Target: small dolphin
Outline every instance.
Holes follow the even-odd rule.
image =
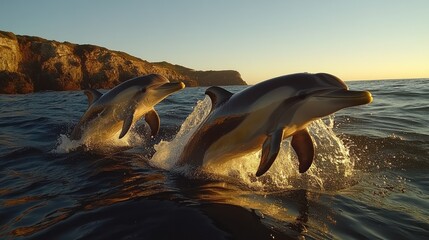
[[[143,116],[151,129],[152,137],[158,133],[160,122],[159,117],[154,108],[155,105],[171,94],[184,88],[184,83],[180,82],[171,83],[165,77],[155,74],[141,76],[125,81],[104,94],[92,89],[85,91],[89,102],[89,107],[75,127],[71,135],[71,140],[77,140],[83,137],[85,140],[90,139],[99,142],[112,138],[121,129],[120,138],[124,137],[127,133],[132,125]]]
[[[260,83],[234,94],[220,87],[209,87],[205,93],[210,97],[212,104],[211,112],[191,137],[184,149],[176,165],[183,165],[188,164],[196,166],[216,164],[262,149],[261,161],[255,176],[262,176],[271,166],[278,154],[282,140],[292,136],[291,144],[299,160],[299,173],[306,172],[313,162],[314,154],[313,141],[306,128],[311,122],[333,113],[343,108],[370,103],[373,99],[369,91],[349,91],[345,83],[333,75],[322,73],[315,74],[301,73],[278,77]]]

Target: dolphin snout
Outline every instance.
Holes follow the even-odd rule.
[[[365,103],[363,104],[367,104],[372,102],[373,100],[372,94],[368,91],[362,91],[361,94],[364,101],[365,99]]]
[[[352,102],[356,103],[357,105],[361,105],[371,103],[373,100],[372,94],[368,91],[354,91],[346,90],[344,95],[343,97],[345,101],[349,100]]]
[[[346,102],[350,104],[350,106],[362,105],[367,104],[372,102],[373,100],[372,94],[368,91],[352,91],[344,89],[339,89],[341,90],[337,90],[326,92],[317,96],[317,98],[326,99],[340,100]]]
[[[171,83],[166,83],[156,88],[158,90],[165,93],[165,94],[169,94],[180,90],[184,88],[185,88],[185,84],[182,82],[175,82]]]

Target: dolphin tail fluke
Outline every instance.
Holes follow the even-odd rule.
[[[234,94],[220,87],[214,86],[209,88],[205,91],[205,94],[209,96],[211,100],[212,104],[212,108],[211,111],[222,105],[229,100],[229,98]]]
[[[145,120],[148,124],[151,130],[151,136],[154,136],[158,134],[160,126],[160,119],[157,113],[154,109],[151,109],[145,116]]]
[[[280,145],[283,137],[283,129],[279,129],[269,135],[263,144],[262,149],[261,161],[257,171],[256,176],[258,177],[264,174],[270,168],[277,156],[280,149]]]
[[[88,106],[90,106],[102,96],[103,94],[94,89],[86,89],[84,92],[85,94],[88,98]]]
[[[308,129],[306,129],[297,132],[293,135],[291,144],[298,157],[299,163],[299,172],[302,173],[306,172],[310,167],[313,161],[314,157],[314,148],[312,139],[307,130]]]

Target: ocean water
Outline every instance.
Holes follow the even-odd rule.
[[[370,90],[375,98],[372,104],[342,110],[311,125],[310,132],[316,143],[316,161],[306,174],[298,174],[296,158],[287,141],[283,142],[279,156],[269,171],[259,179],[254,176],[259,162],[259,153],[254,153],[213,169],[194,171],[174,168],[174,164],[187,140],[210,109],[210,102],[204,95],[205,88],[188,88],[169,97],[155,107],[161,118],[161,132],[156,138],[150,138],[147,125],[142,120],[123,140],[110,142],[101,148],[70,140],[68,136],[88,105],[83,92],[45,92],[23,95],[0,95],[0,239],[261,239],[429,239],[429,80],[390,80],[376,81],[348,82],[349,88],[357,90]],[[239,91],[244,86],[227,88],[232,91]]]

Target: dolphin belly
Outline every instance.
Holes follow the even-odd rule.
[[[203,165],[220,164],[227,161],[231,159],[237,158],[259,150],[262,144],[265,140],[266,136],[262,134],[256,137],[250,138],[243,141],[242,139],[236,136],[234,132],[233,132],[224,136],[211,146],[206,152],[203,159]]]
[[[182,165],[189,164],[198,166],[203,164],[206,153],[209,148],[216,142],[226,134],[234,129],[243,121],[245,116],[228,116],[227,118],[223,118],[219,119],[206,126],[201,126],[197,131],[191,138],[186,145],[178,160],[177,165]]]
[[[237,127],[226,133],[211,145],[207,150],[203,160],[203,164],[210,164],[214,162],[218,162],[220,163],[224,161],[251,153],[260,149],[267,136],[267,129],[269,129],[269,117],[272,112],[273,108],[262,108],[243,117],[243,120]]]
[[[95,119],[89,123],[85,127],[86,131],[84,133],[83,137],[84,141],[88,141],[95,140],[97,141],[110,139],[114,137],[114,135],[120,131],[122,127],[122,121],[118,121],[113,118],[105,117],[101,118],[99,118]]]

